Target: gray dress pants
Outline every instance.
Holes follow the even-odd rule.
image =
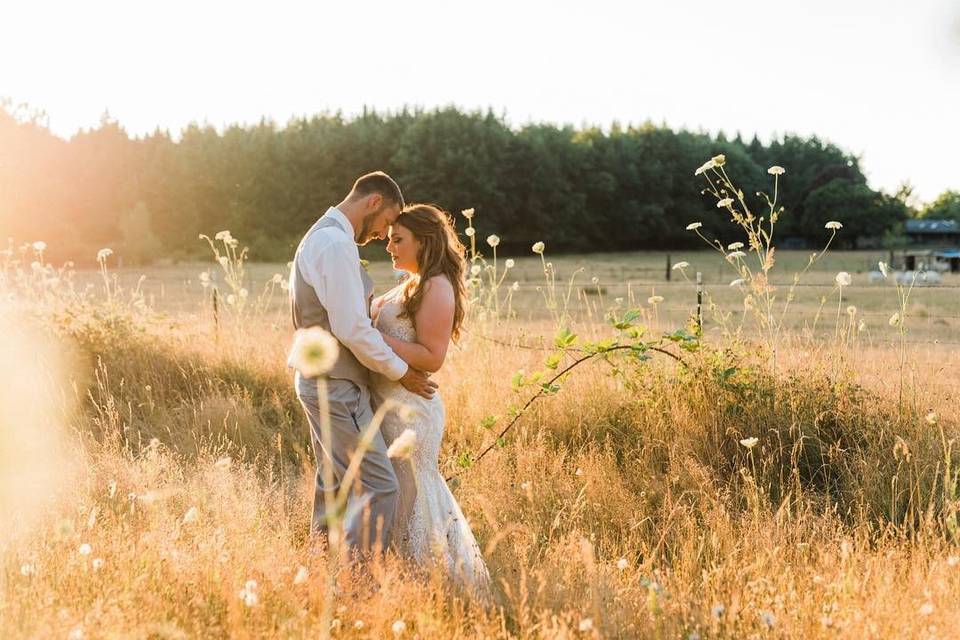
[[[333,465],[334,491],[339,491],[342,479],[358,444],[361,433],[372,421],[373,415],[369,388],[347,380],[327,379],[332,446],[330,451],[324,450],[321,433],[320,413],[316,381],[296,375],[295,384],[297,396],[306,413],[309,422],[313,447],[317,463],[311,532],[316,533],[327,532],[327,519],[324,496],[323,465]],[[348,547],[356,552],[384,551],[388,546],[399,495],[399,485],[382,435],[378,430],[370,448],[363,457],[355,485],[351,489],[344,516],[344,533]]]

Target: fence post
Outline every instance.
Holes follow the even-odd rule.
[[[702,273],[698,271],[696,274],[697,294],[697,304],[696,321],[698,333],[702,333],[702,295],[703,291],[702,282]]]
[[[671,282],[671,260],[669,252],[666,256],[666,267],[665,278],[667,282]]]

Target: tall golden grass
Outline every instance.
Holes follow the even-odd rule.
[[[338,570],[333,624],[324,623],[328,564],[324,548],[308,537],[313,464],[305,422],[284,363],[291,336],[270,317],[224,308],[216,326],[208,315],[171,317],[154,312],[141,295],[121,291],[103,265],[103,296],[73,286],[68,275],[43,264],[41,248],[37,266],[6,268],[2,282],[3,411],[0,637],[238,638],[332,636],[348,638],[950,638],[959,626],[958,476],[957,351],[899,344],[878,347],[840,329],[825,340],[808,334],[777,334],[777,367],[770,367],[770,343],[741,334],[694,338],[685,352],[666,342],[682,363],[649,351],[649,361],[602,352],[561,380],[560,390],[534,403],[489,455],[471,463],[537,387],[516,383],[543,369],[551,353],[565,365],[583,352],[544,350],[558,327],[573,326],[594,348],[617,331],[597,322],[574,322],[564,306],[564,281],[544,259],[546,321],[507,320],[486,301],[437,377],[448,413],[441,463],[481,544],[495,583],[493,604],[474,601],[435,572],[409,566],[395,556]],[[503,284],[482,260],[479,283]],[[655,299],[637,319],[658,322]],[[476,292],[495,300],[498,291]]]

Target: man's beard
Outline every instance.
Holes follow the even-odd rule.
[[[376,235],[371,232],[371,227],[376,219],[383,211],[386,207],[382,207],[364,217],[361,222],[361,226],[356,241],[358,245],[363,246],[367,244],[371,240],[376,239]]]

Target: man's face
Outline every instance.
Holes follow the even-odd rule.
[[[365,245],[372,240],[382,240],[386,238],[389,229],[394,223],[401,213],[401,209],[399,205],[388,201],[381,200],[379,208],[366,215],[362,220],[360,229],[356,240],[358,245]]]

